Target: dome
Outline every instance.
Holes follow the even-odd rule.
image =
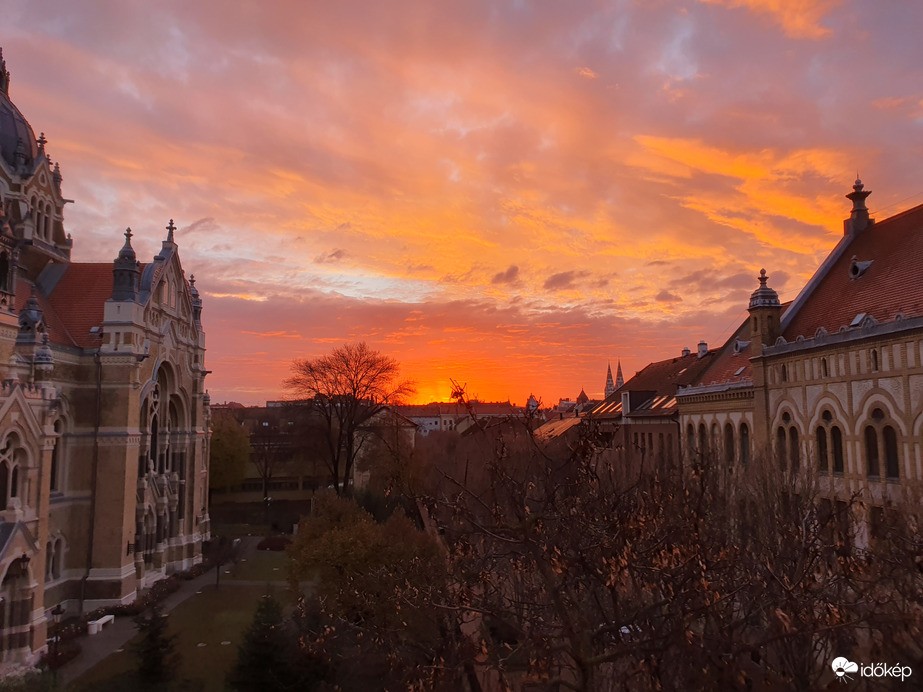
[[[767,286],[767,277],[765,269],[762,269],[759,276],[760,287],[751,294],[749,309],[760,307],[772,307],[781,306],[777,292]]]
[[[15,166],[17,150],[21,146],[27,164],[31,164],[40,154],[34,131],[18,109],[9,99],[9,76],[0,51],[0,154],[9,166]]]

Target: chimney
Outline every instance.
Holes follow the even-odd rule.
[[[844,221],[844,235],[852,235],[860,232],[873,223],[875,221],[869,217],[869,212],[865,200],[872,192],[864,190],[864,186],[857,174],[857,178],[853,187],[853,191],[845,196],[853,202],[853,207],[849,218]]]
[[[685,357],[689,355],[690,355],[690,350],[688,347],[684,347],[682,350],[682,356]]]
[[[698,343],[698,349],[697,358],[701,358],[708,354],[708,347],[706,342],[703,340]]]

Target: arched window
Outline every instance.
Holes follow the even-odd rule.
[[[728,466],[732,466],[734,462],[735,449],[734,436],[734,431],[733,427],[729,422],[725,426],[724,437],[725,437],[724,441],[725,461]]]
[[[900,479],[899,442],[896,430],[893,425],[888,423],[886,414],[882,408],[874,408],[871,414],[872,423],[865,428],[865,446],[868,477],[876,479],[883,477],[894,482]]]
[[[786,382],[788,381],[788,377],[787,368],[785,364],[784,363],[781,367],[781,378],[782,382]]]
[[[46,554],[45,577],[46,582],[52,580],[52,569],[54,554],[53,542],[49,541],[46,546]]]
[[[0,503],[2,503],[2,509],[7,509],[9,497],[9,466],[6,460],[0,461]]]
[[[694,453],[695,445],[695,430],[693,424],[689,423],[687,426],[687,438],[686,440],[687,452],[690,456]]]
[[[898,443],[895,429],[891,426],[885,426],[883,430],[885,453],[885,465],[886,475],[888,479],[899,479]]]
[[[827,433],[826,429],[819,425],[816,430],[816,445],[817,463],[818,471],[825,476],[828,472],[828,456]]]
[[[64,539],[59,537],[55,542],[54,555],[52,567],[52,575],[53,579],[58,579],[61,575],[63,562],[64,548]]]
[[[879,369],[879,359],[877,349],[871,349],[871,368],[873,372],[877,372]]]
[[[836,426],[831,427],[831,435],[833,443],[833,470],[835,474],[842,474],[844,471],[844,464],[843,445],[842,434],[840,428]]]
[[[750,455],[750,451],[749,430],[746,423],[742,423],[740,429],[740,461],[743,466],[745,466],[749,463]]]
[[[704,423],[700,423],[698,428],[699,444],[699,452],[704,454],[706,452],[708,443],[707,436],[707,429]]]
[[[787,467],[786,433],[784,427],[779,426],[776,433],[776,453],[780,468],[784,471]]]
[[[868,478],[878,478],[880,473],[879,466],[878,443],[878,437],[875,428],[868,425],[865,429],[865,446],[866,452],[867,474]]]
[[[54,427],[55,431],[59,436],[55,441],[51,457],[50,480],[50,490],[55,491],[59,490],[60,477],[60,463],[62,443],[60,435],[63,427],[60,420],[55,422]]]
[[[18,464],[12,468],[10,484],[10,497],[14,498],[18,497],[19,493],[19,469]]]
[[[826,378],[829,374],[828,367],[827,359],[826,358],[822,358],[821,362],[822,376]]]
[[[0,290],[7,292],[10,292],[10,265],[8,252],[4,252],[0,253]]]
[[[800,452],[799,437],[797,429],[793,426],[789,430],[789,459],[790,467],[793,472],[798,470],[800,466]]]
[[[720,436],[719,427],[717,423],[713,423],[711,427],[711,445],[710,450],[715,456],[717,461],[719,452]]]

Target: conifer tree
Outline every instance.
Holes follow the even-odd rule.
[[[133,619],[141,636],[140,641],[133,645],[133,650],[138,660],[138,676],[147,685],[156,686],[174,680],[179,662],[179,654],[175,651],[176,635],[167,635],[167,618],[156,604],[151,609],[150,617],[140,614]]]

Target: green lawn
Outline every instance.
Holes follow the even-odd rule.
[[[287,557],[285,551],[257,551],[254,555],[230,567],[225,566],[225,570],[230,570],[231,574],[222,574],[222,578],[231,581],[257,581],[268,582],[285,581],[287,577]]]
[[[192,596],[169,613],[170,633],[178,633],[177,648],[182,660],[177,678],[190,681],[186,689],[207,692],[223,692],[226,673],[236,661],[237,652],[243,633],[250,624],[259,600],[267,591],[266,587],[235,585],[222,579],[221,586],[216,590],[213,585],[208,586],[199,594]],[[68,689],[74,692],[104,692],[136,689],[137,683],[132,676],[135,660],[128,643],[122,652],[115,653],[90,670]],[[287,591],[282,587],[273,587],[273,595],[285,604],[289,601]],[[230,644],[222,645],[227,640]]]

